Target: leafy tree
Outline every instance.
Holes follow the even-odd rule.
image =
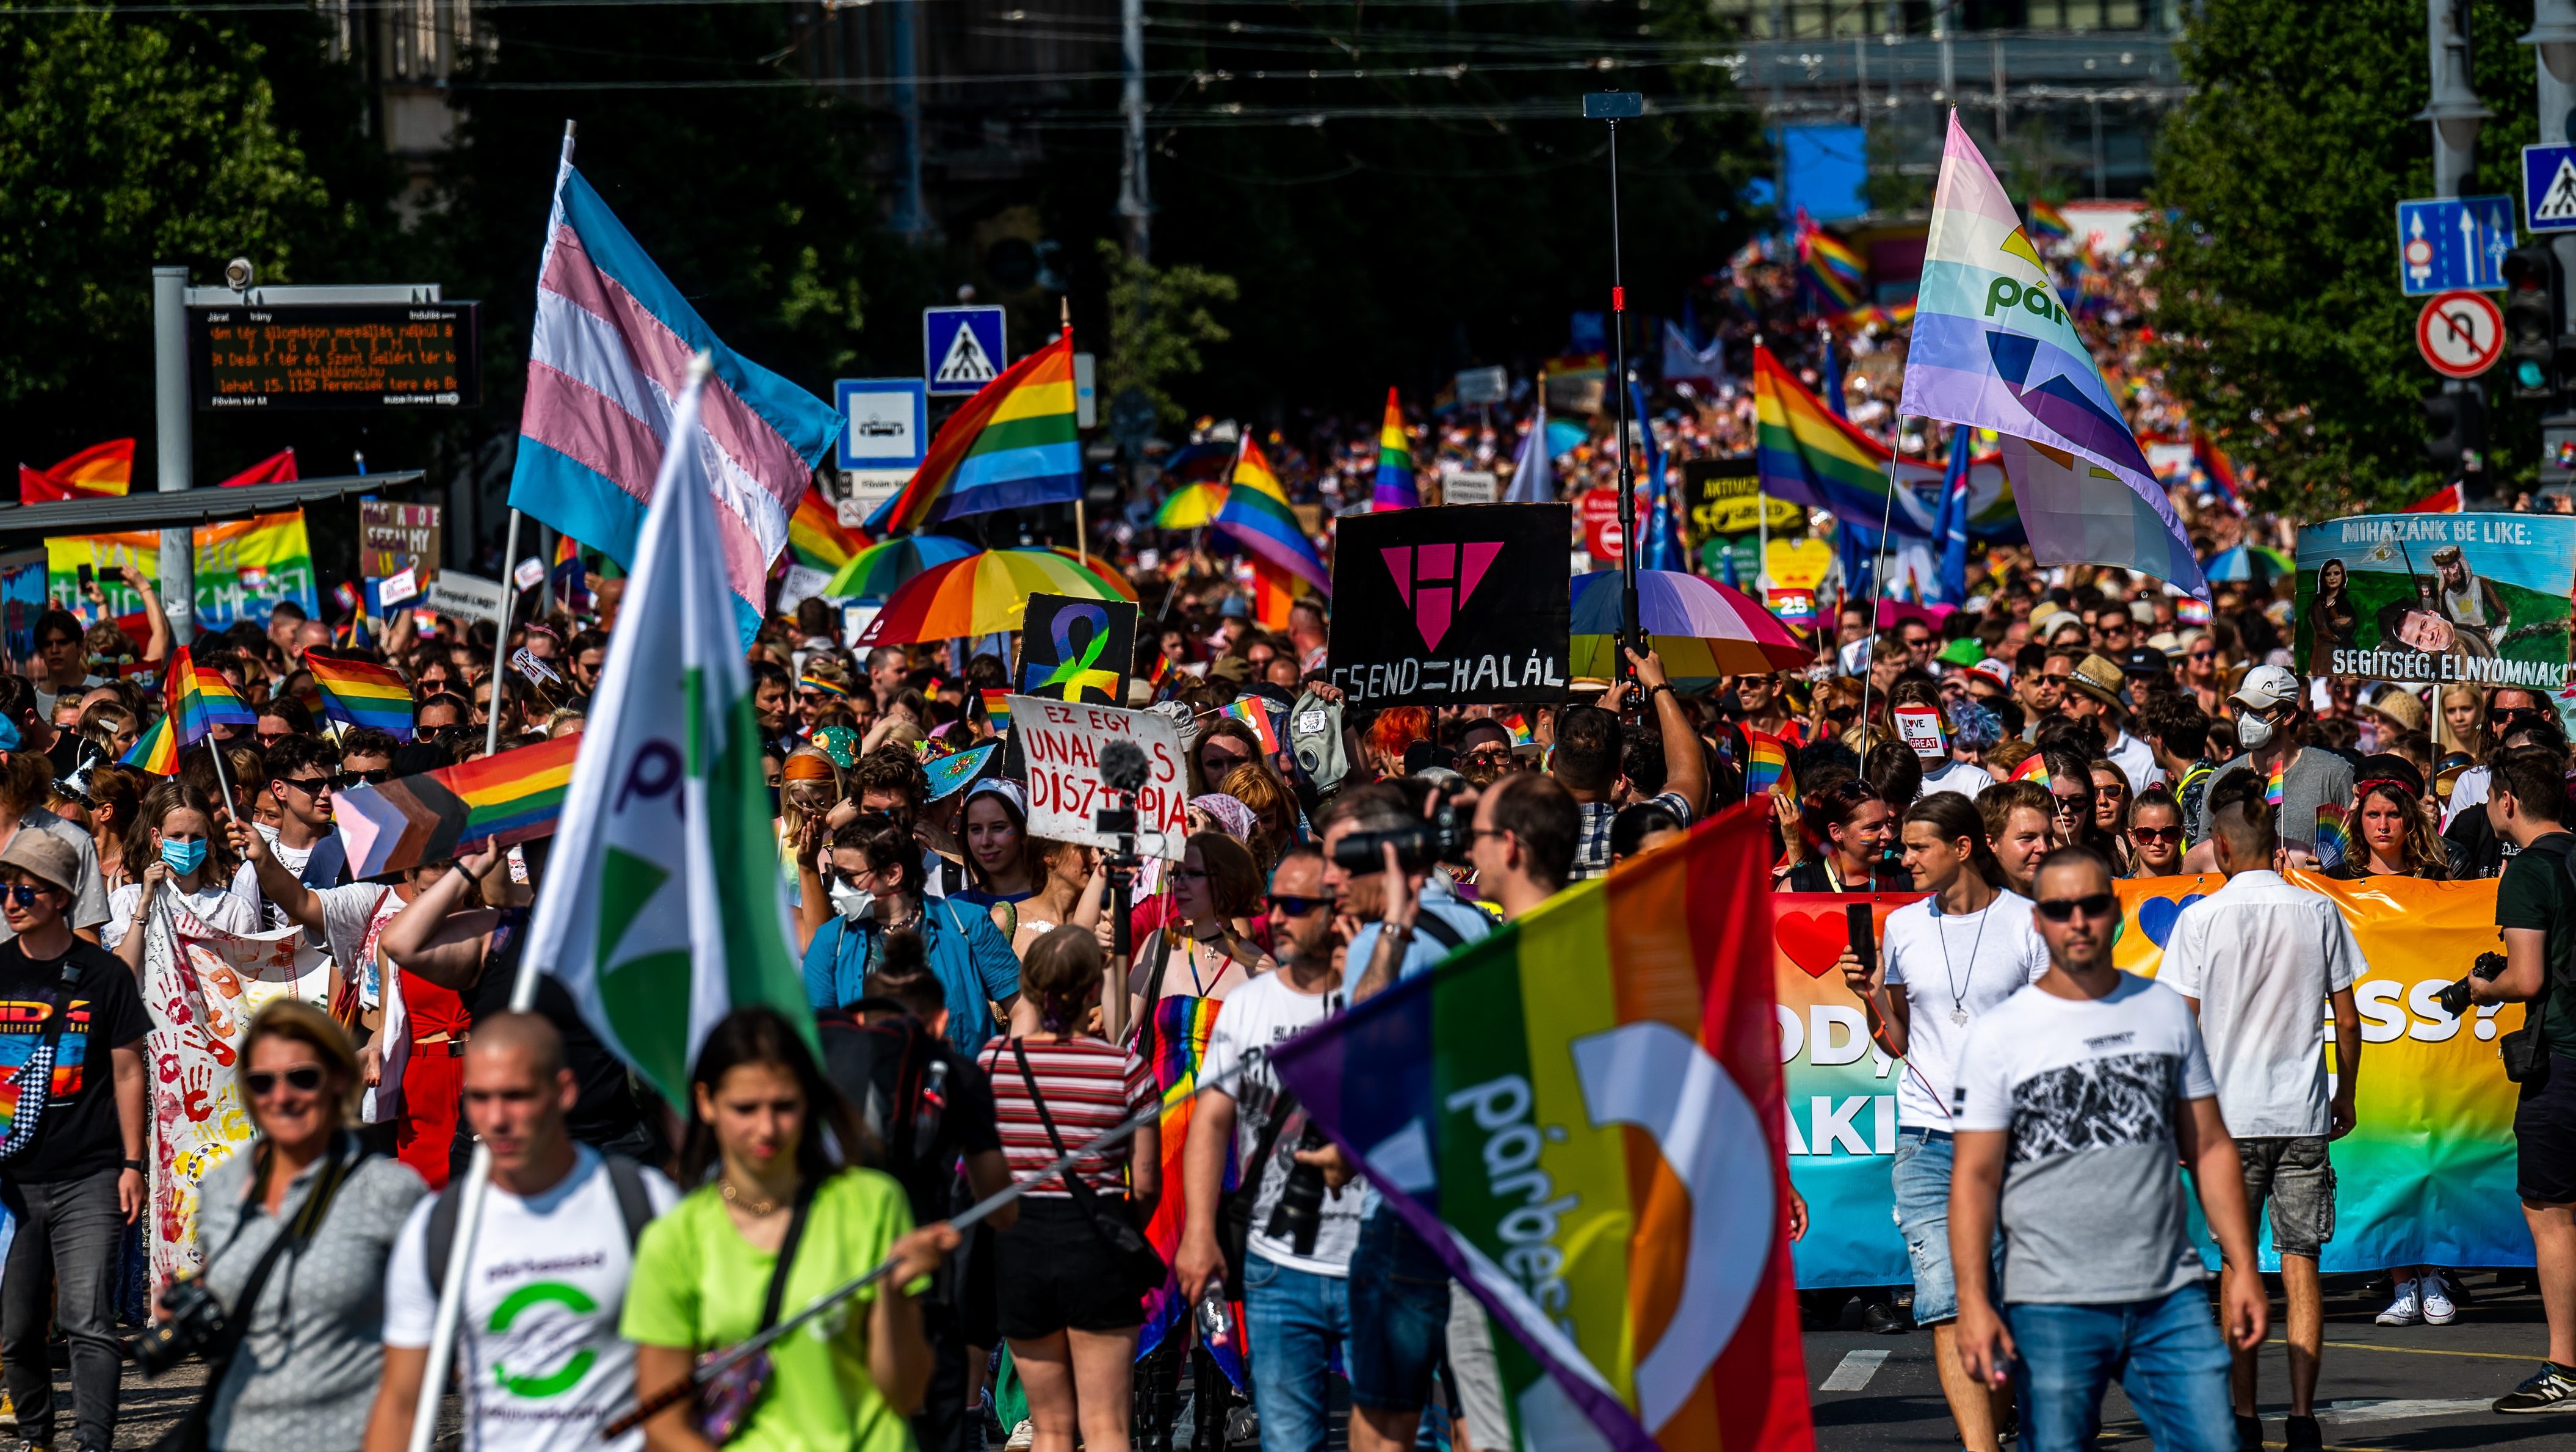
[[[1181,424],[1188,416],[1165,388],[1170,381],[1197,373],[1203,366],[1202,346],[1225,343],[1231,335],[1211,311],[1215,304],[1236,302],[1240,291],[1235,279],[1186,264],[1161,269],[1128,254],[1119,244],[1104,239],[1097,244],[1102,264],[1112,279],[1107,295],[1111,342],[1104,369],[1104,392],[1113,401],[1131,386],[1142,391],[1166,424]]]
[[[2400,506],[2441,485],[2424,453],[2419,397],[2439,381],[2415,356],[2412,327],[2421,303],[2401,295],[2393,222],[2397,200],[2431,194],[2429,125],[2413,118],[2430,95],[2422,0],[2352,0],[2326,7],[2295,0],[2209,0],[2191,10],[2179,57],[2194,94],[2174,111],[2160,140],[2149,203],[2169,215],[2153,224],[2162,358],[2169,386],[2235,457],[2261,476],[2260,501],[2318,519],[2348,507]],[[2534,139],[2532,51],[2512,42],[2531,26],[2531,4],[2473,0],[2474,83],[2489,107],[2473,192],[2520,194],[2518,147]],[[2537,427],[2533,408],[2494,398],[2488,478],[2506,488],[2535,476]]]

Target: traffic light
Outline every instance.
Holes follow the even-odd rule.
[[[2422,406],[2431,432],[2425,441],[2426,452],[2445,479],[2456,480],[2480,470],[2487,443],[2487,419],[2484,395],[2473,385],[2463,391],[2434,391],[2423,395]]]
[[[2551,241],[2543,240],[2516,249],[2505,258],[2500,269],[2508,291],[2503,310],[2506,347],[2505,364],[2514,398],[2551,398],[2562,383],[2560,364],[2560,321],[2563,315],[2564,273]]]

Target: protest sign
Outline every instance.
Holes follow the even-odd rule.
[[[2423,685],[2457,682],[2556,691],[2568,679],[2570,595],[2576,591],[2576,517],[2547,514],[2399,514],[2345,518],[2301,529],[2298,539],[2297,658],[2307,674]]]
[[[1139,607],[1131,601],[1086,599],[1034,591],[1028,598],[1024,613],[1016,687],[1026,695],[1123,706],[1134,653]]]
[[[1618,494],[1614,488],[1600,488],[1584,491],[1579,500],[1585,551],[1598,566],[1617,565],[1623,557],[1625,545],[1624,532],[1618,518]]]
[[[1805,527],[1805,510],[1791,502],[1761,495],[1754,455],[1739,458],[1700,459],[1683,461],[1684,496],[1688,517],[1688,538],[1694,549],[1712,537],[1736,535],[1759,530],[1766,520],[1774,531]]]
[[[423,603],[428,608],[464,621],[483,619],[500,622],[507,594],[502,584],[458,571],[441,571],[423,593]]]
[[[152,1284],[157,1292],[179,1271],[197,1268],[200,1257],[193,1240],[198,1188],[203,1176],[253,1136],[253,1127],[239,1091],[236,1060],[250,1020],[267,1003],[289,997],[328,1008],[338,984],[328,957],[309,942],[304,928],[290,926],[272,934],[234,935],[216,931],[177,907],[137,931],[146,932],[142,994],[150,1021],[145,1045],[153,1110],[149,1166],[150,1220],[147,1236]]]
[[[1449,505],[1496,503],[1500,497],[1499,478],[1493,470],[1457,469],[1441,475],[1441,500]]]
[[[1029,831],[1032,836],[1115,849],[1116,839],[1097,830],[1095,814],[1109,803],[1098,768],[1099,752],[1113,742],[1130,742],[1142,750],[1149,765],[1147,780],[1134,801],[1137,818],[1136,851],[1143,856],[1179,860],[1188,831],[1186,805],[1189,789],[1185,759],[1173,721],[1153,712],[1016,694],[1009,700],[1014,737],[1026,757]]]
[[[1822,583],[1834,562],[1833,549],[1820,540],[1812,538],[1785,540],[1775,538],[1769,542],[1764,557],[1764,571],[1771,589],[1783,591],[1803,591],[1813,595]]]
[[[1373,513],[1341,519],[1336,553],[1330,647],[1331,679],[1354,706],[1424,703],[1546,703],[1564,700],[1568,685],[1570,593],[1561,564],[1572,521],[1566,504],[1501,504]]]
[[[435,575],[443,548],[442,506],[431,504],[405,504],[370,499],[359,503],[360,573],[368,581],[388,580],[408,569],[417,583],[424,583]]]
[[[2494,944],[2495,881],[2436,882],[2388,876],[2346,882],[2295,870],[2288,879],[2335,901],[2365,959],[2354,987],[2366,1051],[2357,1092],[2357,1128],[2335,1144],[2338,1226],[2321,1259],[2325,1273],[2375,1272],[2392,1265],[2530,1265],[2534,1250],[2514,1193],[2513,1084],[2504,1079],[2494,1040],[2522,1024],[2522,1009],[2485,1007],[2462,1019],[2443,1013],[2435,996]],[[1771,901],[1782,1066],[1787,1079],[1789,1157],[1794,1181],[1810,1204],[1812,1233],[1794,1248],[1802,1287],[1896,1284],[1911,1278],[1906,1248],[1891,1217],[1897,1077],[1910,1071],[1871,1043],[1862,1006],[1832,966],[1846,945],[1845,904],[1871,901],[1883,936],[1885,914],[1918,895],[1774,894]],[[2124,914],[2113,952],[2116,967],[2152,978],[2180,911],[2224,881],[2207,875],[2115,882]],[[2260,1248],[2265,1271],[2280,1264],[2264,1223]],[[2204,1244],[2204,1258],[2215,1268],[2215,1244]]]
[[[291,600],[315,617],[322,613],[303,512],[295,510],[196,528],[194,534],[196,620],[200,630],[217,631],[245,618],[264,626],[273,606]],[[159,582],[159,531],[132,531],[47,539],[47,592],[56,601],[82,610],[77,568],[90,564],[115,622],[140,644],[146,637],[143,599],[123,583],[119,570],[131,563],[147,582]]]
[[[0,555],[0,630],[5,632],[5,650],[9,661],[26,661],[34,658],[34,622],[47,606],[47,557],[41,547]]]

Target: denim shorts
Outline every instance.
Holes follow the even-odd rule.
[[[1419,1411],[1428,1404],[1435,1372],[1445,1352],[1451,1309],[1450,1277],[1447,1268],[1393,1209],[1381,1202],[1363,1223],[1351,1260],[1348,1288],[1350,1398],[1354,1405],[1380,1411]]]
[[[1912,1313],[1917,1324],[1930,1325],[1956,1320],[1958,1309],[1948,1227],[1948,1210],[1953,1168],[1953,1142],[1949,1133],[1908,1127],[1898,1131],[1892,1174],[1896,1218],[1911,1261],[1915,1291]],[[1990,1295],[2000,1298],[1996,1278],[1989,1276]],[[1995,1259],[2000,1261],[2000,1235],[1995,1241]]]
[[[2281,1255],[2316,1259],[2335,1229],[2335,1179],[2325,1136],[2240,1138],[2237,1143],[2249,1212],[2260,1212],[2268,1199],[2275,1249]]]

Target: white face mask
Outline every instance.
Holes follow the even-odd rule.
[[[2240,745],[2249,752],[2261,749],[2271,742],[2275,729],[2273,723],[2261,715],[2249,713],[2238,720],[2238,737]]]
[[[847,919],[857,919],[872,910],[875,895],[853,886],[845,880],[835,878],[828,889],[828,898],[835,910]]]

